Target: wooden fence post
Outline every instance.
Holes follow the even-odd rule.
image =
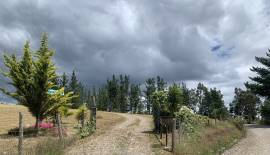
[[[168,130],[167,123],[165,127],[166,127],[166,148],[168,145]]]
[[[93,106],[91,107],[90,120],[91,122],[94,121],[94,126],[95,124],[94,128],[96,129],[96,112],[97,110],[96,105],[95,96],[93,96]]]
[[[175,150],[175,138],[176,124],[176,120],[174,117],[172,123],[173,123],[172,126],[172,152],[176,151]]]
[[[18,154],[21,155],[23,154],[23,116],[21,112],[19,112],[19,135],[18,150]]]
[[[61,122],[60,117],[60,113],[57,113],[57,119],[58,133],[59,137],[61,141],[63,140],[63,136]]]

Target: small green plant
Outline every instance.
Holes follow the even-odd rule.
[[[86,116],[87,112],[87,107],[85,105],[84,103],[84,105],[80,106],[76,114],[76,120],[77,118],[78,122],[81,122],[81,125],[84,126],[84,120]]]
[[[84,138],[90,135],[95,132],[96,128],[95,130],[96,124],[95,126],[95,122],[94,120],[92,121],[87,121],[85,125],[84,126],[80,126],[79,129],[79,134],[81,138]]]

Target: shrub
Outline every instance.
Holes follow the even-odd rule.
[[[91,121],[87,121],[85,125],[84,126],[80,126],[79,129],[79,133],[81,138],[84,138],[90,135],[95,132],[95,121],[89,122]]]
[[[243,119],[245,118],[239,117],[234,117],[236,118],[231,118],[230,121],[236,128],[240,130],[244,130],[245,129],[244,124],[247,122]]]
[[[188,133],[193,133],[195,132],[195,128],[198,128],[206,125],[207,123],[208,117],[203,116],[195,114],[194,113],[193,111],[185,106],[182,106],[178,113],[177,111],[175,114],[175,115],[177,119],[180,119],[182,127],[182,129],[186,132],[184,133],[190,134]]]

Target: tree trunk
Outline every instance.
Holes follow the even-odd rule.
[[[39,127],[40,117],[38,114],[36,117],[36,124],[35,125],[36,133],[38,136],[39,131]]]

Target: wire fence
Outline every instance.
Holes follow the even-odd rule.
[[[58,147],[53,145],[58,145],[59,141],[59,147],[62,147],[68,145],[74,141],[77,134],[83,122],[85,122],[90,119],[95,119],[95,112],[93,113],[88,110],[84,118],[86,120],[77,120],[76,114],[69,116],[61,116],[58,114],[54,117],[47,118],[39,122],[37,127],[35,118],[27,111],[20,112],[16,112],[7,110],[5,115],[1,114],[0,121],[0,155],[17,154],[21,155],[24,154],[37,154],[33,152],[42,151],[42,145],[47,145],[46,142],[50,143],[51,146],[47,146],[48,148],[53,147]],[[75,113],[76,111],[72,111]]]

